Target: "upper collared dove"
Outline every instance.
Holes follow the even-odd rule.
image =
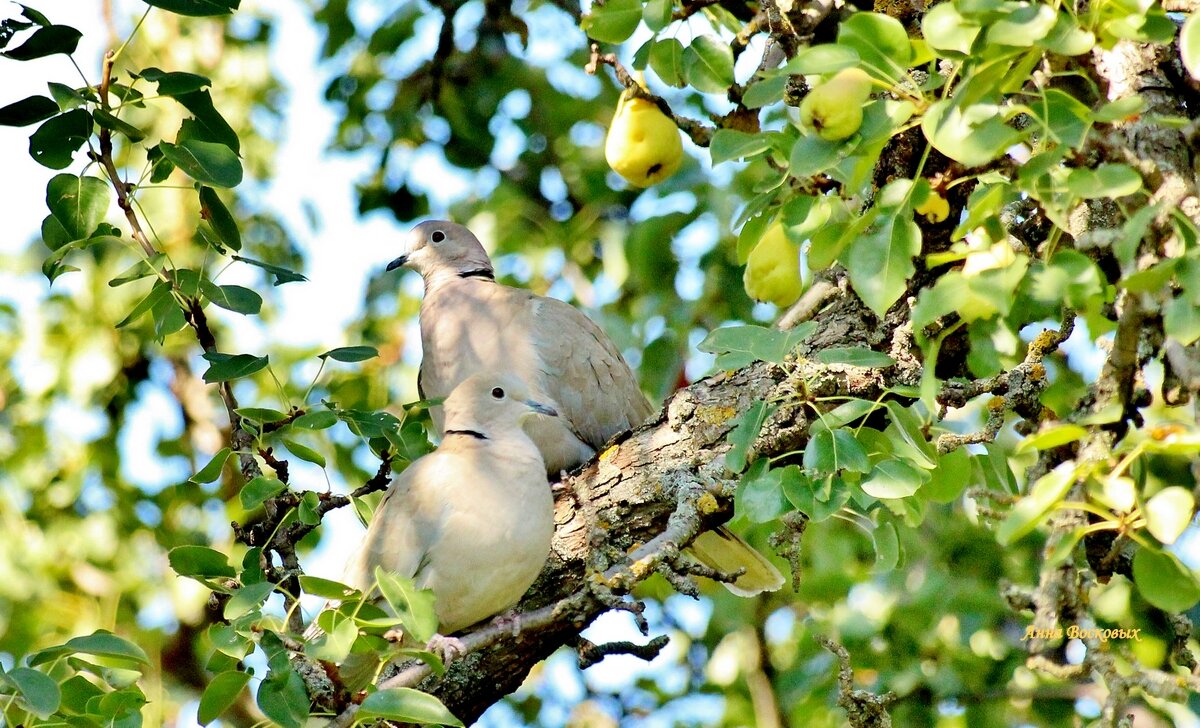
[[[397,477],[376,510],[359,551],[347,565],[345,582],[365,592],[373,587],[376,567],[413,579],[417,587],[433,589],[440,633],[448,635],[514,606],[540,573],[549,552],[554,526],[553,500],[542,456],[520,424],[536,413],[555,419],[554,408],[530,399],[526,386],[514,377],[483,373],[468,378],[454,389],[444,402],[446,431],[438,449],[414,461]]]
[[[405,253],[387,265],[388,271],[405,266],[421,274],[426,288],[420,311],[423,356],[418,382],[422,398],[442,398],[463,380],[479,372],[509,371],[531,384],[536,395],[550,400],[561,416],[526,422],[526,430],[539,449],[552,476],[585,462],[614,435],[643,423],[653,412],[632,371],[608,336],[584,314],[565,302],[495,283],[492,262],[477,238],[466,227],[446,221],[427,221],[414,227],[408,237]],[[730,531],[723,527],[700,534],[690,552],[707,566],[729,573],[743,566],[747,572],[726,587],[735,594],[748,596],[782,587],[783,577],[768,560]],[[443,431],[443,413],[436,406],[430,410],[436,430]]]

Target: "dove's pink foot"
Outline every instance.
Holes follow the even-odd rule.
[[[436,654],[442,659],[443,663],[449,663],[466,652],[466,647],[462,641],[454,637],[447,637],[440,634],[435,634],[429,641],[426,646],[427,650]]]

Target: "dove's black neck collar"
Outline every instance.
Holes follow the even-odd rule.
[[[489,268],[480,268],[463,271],[458,273],[458,277],[465,279],[470,278],[481,278],[494,281],[495,278],[493,270]]]
[[[460,435],[469,436],[479,440],[485,440],[489,439],[482,433],[474,430],[446,430],[444,435]]]

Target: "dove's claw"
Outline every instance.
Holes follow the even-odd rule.
[[[466,647],[462,641],[457,638],[444,636],[440,634],[435,634],[429,641],[426,646],[427,650],[436,654],[447,664],[466,653]]]

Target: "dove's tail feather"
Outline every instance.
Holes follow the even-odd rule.
[[[744,540],[723,526],[714,530],[701,533],[687,551],[702,564],[718,571],[730,573],[744,567],[746,571],[735,582],[722,584],[731,592],[739,596],[751,597],[765,591],[777,591],[784,583],[784,577],[774,565]]]

